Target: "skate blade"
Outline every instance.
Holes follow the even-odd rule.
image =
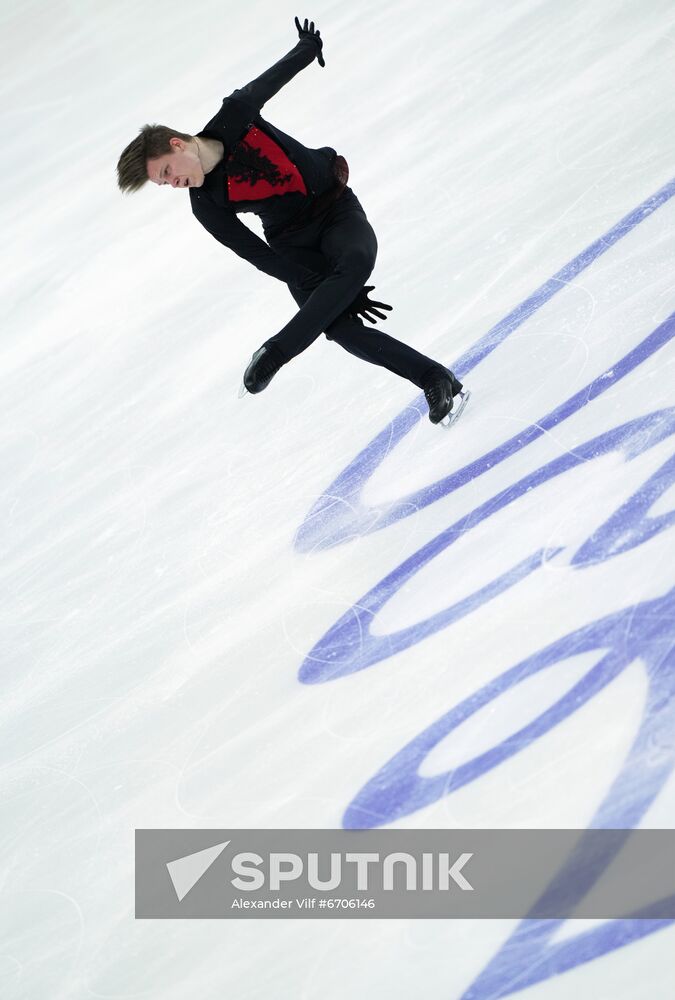
[[[462,390],[455,398],[455,404],[452,411],[440,422],[441,426],[448,428],[452,427],[460,418],[470,398],[471,394],[471,390]],[[459,404],[456,402],[459,398]]]
[[[245,386],[243,382],[242,382],[240,386],[238,394],[238,398],[242,398],[249,393]]]

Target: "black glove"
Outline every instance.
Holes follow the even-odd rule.
[[[365,286],[348,308],[347,311],[351,318],[356,319],[360,315],[367,319],[372,323],[376,323],[376,319],[372,319],[369,313],[372,313],[381,319],[387,319],[386,315],[378,312],[378,309],[392,310],[393,306],[380,302],[373,301],[369,298],[368,293],[373,290],[375,286]]]
[[[302,29],[296,15],[295,20],[295,24],[299,34],[300,39],[310,38],[317,44],[318,50],[318,61],[320,66],[325,67],[325,62],[322,55],[323,42],[320,36],[319,30],[314,31],[314,21],[310,22],[308,27],[308,21],[306,18]]]

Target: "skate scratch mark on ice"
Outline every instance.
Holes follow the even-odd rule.
[[[569,204],[561,214],[534,239],[526,242],[521,252],[516,254],[495,276],[487,285],[483,286],[478,294],[468,303],[466,307],[457,313],[457,319],[461,319],[466,314],[473,315],[477,304],[484,299],[491,290],[499,281],[504,276],[523,260],[529,253],[543,242],[548,239],[550,235],[558,232],[560,224],[571,211],[581,202],[588,192],[595,189],[601,181],[596,180],[577,197],[574,201]],[[609,170],[600,179],[604,181],[605,177],[613,171]],[[565,285],[568,282],[560,282]]]

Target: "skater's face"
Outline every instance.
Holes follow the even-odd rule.
[[[204,181],[204,171],[200,160],[198,146],[194,141],[188,142],[175,137],[170,140],[172,152],[146,162],[149,180],[159,185],[170,185],[175,188],[192,187],[200,187]]]

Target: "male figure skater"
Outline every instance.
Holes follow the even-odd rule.
[[[294,18],[300,41],[279,61],[248,84],[224,99],[218,112],[196,136],[159,125],[145,125],[120,156],[117,168],[119,188],[126,193],[140,189],[147,181],[188,189],[193,214],[213,237],[264,272],[285,282],[300,308],[290,321],[255,352],[244,374],[244,385],[250,393],[262,392],[280,369],[312,344],[322,332],[356,357],[381,366],[423,388],[432,423],[441,423],[453,410],[453,396],[460,395],[461,404],[452,416],[458,415],[468,396],[454,374],[439,363],[360,321],[360,315],[374,323],[393,307],[368,298],[374,286],[363,286],[373,270],[377,251],[376,236],[357,197],[347,185],[349,172],[346,160],[330,147],[309,149],[259,116],[262,106],[316,57],[323,68],[323,41],[312,23]],[[236,217],[242,212],[255,212],[262,222],[266,243]]]

